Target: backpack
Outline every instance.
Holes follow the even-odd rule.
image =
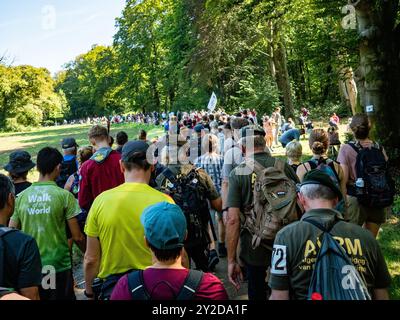
[[[330,159],[321,158],[317,159],[313,159],[306,162],[310,165],[312,171],[313,170],[316,169],[321,171],[327,174],[339,189],[340,189],[340,179],[335,167],[335,161]],[[307,171],[308,171],[306,167],[305,167]]]
[[[297,199],[296,186],[295,182],[288,178],[284,172],[285,164],[283,161],[276,159],[273,167],[265,168],[255,160],[248,161],[247,165],[253,165],[256,178],[253,189],[253,201],[252,205],[245,208],[245,218],[244,227],[253,235],[252,244],[253,250],[262,245],[268,249],[272,249],[272,245],[277,233],[285,226],[297,220],[298,220]]]
[[[77,200],[78,199],[79,187],[80,179],[80,175],[78,173],[74,173],[74,180],[71,186],[71,191],[70,191],[74,196]]]
[[[331,159],[320,158],[317,160],[318,159],[313,159],[307,162],[310,166],[312,170],[316,169],[321,171],[327,174],[339,189],[340,191],[341,189],[339,176],[338,174],[335,167],[335,163],[339,164],[339,163]],[[345,213],[346,209],[345,202],[343,198],[336,206],[335,209],[343,214]],[[307,166],[304,166],[307,171],[308,171],[306,167]]]
[[[167,167],[156,179],[157,189],[166,194],[172,197],[175,202],[182,210],[186,218],[188,233],[185,243],[185,248],[190,248],[202,245],[207,245],[211,243],[211,240],[208,231],[208,226],[211,219],[207,199],[205,195],[207,190],[201,185],[198,169],[194,168],[185,175],[182,174],[176,175]]]
[[[144,282],[143,274],[143,270],[133,272],[128,275],[128,286],[131,293],[132,300],[152,300],[152,296],[154,289],[156,289],[159,284],[164,284],[168,286],[172,292],[174,292],[171,285],[168,281],[161,281],[154,287],[152,292],[149,293],[146,289]],[[188,276],[186,278],[182,286],[178,295],[174,295],[175,300],[184,301],[190,300],[194,300],[196,292],[197,292],[202,281],[204,273],[200,271],[194,270],[189,270]]]
[[[316,221],[309,219],[302,220],[313,225],[322,231],[322,236],[321,245],[315,263],[308,292],[308,300],[372,300],[363,279],[347,254],[343,248],[333,237],[330,232],[336,223],[340,221],[336,219],[327,229]]]
[[[371,148],[364,148],[358,143],[348,143],[357,152],[356,169],[356,179],[362,178],[364,181],[364,187],[362,192],[355,192],[359,203],[367,207],[376,208],[385,208],[391,206],[394,201],[394,184],[392,179],[389,174],[387,162],[383,153],[382,147],[375,143]]]
[[[16,232],[18,230],[4,227],[1,228],[0,229],[0,286],[4,286],[5,285],[4,281],[5,281],[4,277],[5,263],[5,258],[4,260],[5,253],[5,249],[3,237],[8,234],[12,232]]]
[[[61,165],[61,171],[60,175],[57,179],[56,181],[57,185],[61,188],[64,188],[65,185],[70,176],[77,172],[78,170],[77,164],[76,162],[76,158],[74,157],[73,159],[66,161],[64,159]]]

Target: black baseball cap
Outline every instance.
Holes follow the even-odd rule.
[[[302,187],[303,185],[316,184],[323,185],[329,188],[338,196],[340,202],[341,199],[342,201],[343,196],[341,191],[337,185],[335,183],[329,176],[329,175],[317,169],[315,169],[306,173],[306,174],[301,185]]]
[[[136,141],[131,141],[125,144],[122,150],[122,153],[121,158],[123,162],[129,162],[130,159],[134,153],[143,153],[143,159],[146,159],[146,154],[149,147],[149,144],[144,141],[138,140],[134,140]]]
[[[28,152],[24,151],[16,151],[12,153],[11,153],[9,157],[9,162],[8,164],[4,166],[4,171],[5,170],[10,173],[14,173],[18,174],[26,172],[30,170],[35,167],[36,164],[31,160],[31,156]]]
[[[74,147],[78,147],[78,144],[77,144],[75,139],[73,138],[64,138],[61,143],[62,150],[63,149],[68,149]]]

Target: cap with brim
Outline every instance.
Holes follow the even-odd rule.
[[[184,243],[187,230],[187,225],[185,216],[179,206],[165,202],[162,202],[146,208],[140,218],[145,230],[145,236],[148,242],[154,247],[160,250],[170,250],[184,247]]]
[[[149,144],[144,141],[138,140],[134,141],[131,141],[125,144],[122,150],[122,154],[121,157],[122,161],[127,162],[129,162],[134,153],[143,153],[143,160],[146,159],[146,154],[149,147]]]
[[[33,168],[34,168],[36,164],[35,163],[31,161],[31,157],[29,153],[25,151],[16,151],[12,153],[11,153],[9,158],[9,162],[8,164],[4,166],[4,171],[5,170],[10,173],[14,173],[18,174],[22,173],[27,172]]]
[[[65,138],[64,140],[63,138],[61,145],[62,149],[67,149],[75,147],[79,147],[74,138]]]
[[[315,169],[306,173],[304,177],[303,181],[301,184],[301,186],[313,184],[323,185],[329,188],[338,196],[340,202],[341,199],[342,201],[343,196],[341,191],[334,181],[330,178],[330,176],[320,170],[316,169]]]

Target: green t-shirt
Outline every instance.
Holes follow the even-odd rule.
[[[282,229],[277,235],[275,240],[271,266],[271,276],[269,282],[270,287],[275,290],[289,290],[292,299],[301,300],[307,299],[308,290],[320,245],[320,238],[323,232],[303,219],[310,219],[319,223],[326,227],[332,222],[336,215],[340,215],[339,212],[329,209],[317,209],[308,211],[299,222],[296,222]],[[370,232],[357,225],[342,221],[338,221],[330,231],[333,236],[345,250],[351,260],[365,282],[371,294],[374,288],[381,289],[389,287],[390,283],[390,276],[384,258],[377,242]]]
[[[43,266],[51,265],[55,268],[56,272],[61,272],[72,268],[66,233],[66,221],[78,215],[80,211],[79,205],[73,195],[69,192],[58,187],[55,182],[37,182],[20,194],[17,199],[14,215],[12,216],[11,220],[19,224],[23,232],[33,237],[37,242],[39,249]]]
[[[241,212],[243,214],[245,208],[253,203],[253,189],[256,176],[254,172],[247,172],[243,170],[246,166],[245,162],[243,162],[230,173],[229,180],[229,187],[227,205],[230,208],[239,208]],[[270,265],[271,251],[262,246],[260,246],[255,249],[252,248],[252,236],[247,229],[242,229],[240,235],[240,259],[252,266],[260,266],[267,267]],[[266,168],[273,167],[276,159],[263,152],[254,155],[254,160],[256,161]],[[291,167],[287,164],[285,164],[285,175],[297,183],[299,182],[298,178]],[[240,220],[243,222],[245,217],[242,215]]]

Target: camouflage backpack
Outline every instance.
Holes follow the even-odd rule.
[[[276,159],[273,167],[266,168],[257,162],[251,160],[247,165],[253,166],[256,177],[253,192],[253,204],[245,209],[245,222],[244,226],[253,236],[252,242],[253,250],[261,245],[267,248],[272,249],[273,242],[277,234],[282,228],[298,219],[296,186],[295,182],[288,178],[284,172],[285,164],[283,161]]]

